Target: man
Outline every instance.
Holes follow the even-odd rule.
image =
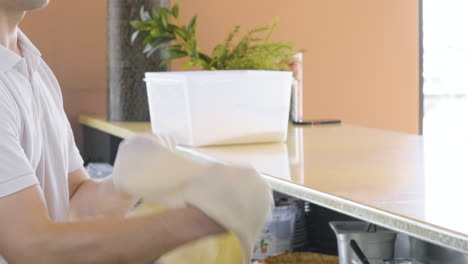
[[[189,207],[167,211],[166,213],[138,218],[122,220],[127,211],[135,205],[136,199],[115,190],[111,181],[95,182],[89,179],[82,166],[83,162],[74,143],[73,135],[63,109],[60,89],[54,75],[40,56],[39,52],[17,27],[27,11],[45,7],[50,0],[0,0],[0,256],[0,263],[87,263],[137,263],[156,258],[182,244],[205,236],[224,232],[224,228],[198,209]]]

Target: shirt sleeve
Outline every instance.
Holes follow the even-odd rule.
[[[68,144],[68,158],[69,156],[68,165],[68,173],[70,173],[74,171],[83,167],[84,163],[84,162],[78,149],[76,145],[72,129],[68,120],[67,118],[66,122],[68,132],[67,134],[68,140],[67,138]]]
[[[0,90],[0,172],[0,198],[7,196],[39,183],[34,171],[20,143],[20,119],[17,112],[14,111],[14,106],[9,98],[12,98],[7,96]]]

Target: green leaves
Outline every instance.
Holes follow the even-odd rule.
[[[150,57],[157,50],[165,51],[166,48],[171,46],[171,42],[177,39],[183,39],[187,34],[176,25],[169,22],[171,17],[178,18],[178,6],[176,5],[171,9],[163,8],[155,9],[150,12],[145,10],[143,6],[140,10],[140,20],[135,20],[130,22],[131,24],[136,30],[131,37],[131,42],[135,43],[139,35],[143,35],[143,53]],[[180,46],[178,51],[174,50],[168,52],[172,52],[172,54],[169,58],[173,59],[182,57],[182,55],[187,56],[187,52],[180,52],[182,46]]]
[[[179,15],[179,5],[177,4],[175,4],[172,9],[171,11],[173,16],[177,19]]]
[[[228,50],[226,46],[224,45],[217,45],[214,50],[213,53],[214,57],[223,57],[227,54]]]
[[[153,28],[150,32],[150,35],[155,38],[161,35],[161,31],[157,28]]]
[[[142,21],[138,20],[134,20],[130,22],[131,26],[140,31],[144,31],[147,30],[147,24]]]
[[[175,34],[177,36],[182,39],[186,39],[187,38],[187,34],[186,30],[183,29],[178,27],[175,27],[174,26],[173,31]]]
[[[185,70],[187,70],[195,66],[193,61],[189,60],[187,61],[182,65],[182,69]]]
[[[270,40],[272,33],[276,28],[278,24],[278,22],[276,18],[271,25],[265,26],[252,29],[243,37],[239,41],[235,46],[231,48],[233,40],[239,31],[238,25],[229,35],[224,44],[227,51],[227,53],[223,55],[220,47],[217,51],[221,56],[216,67],[221,67],[228,70],[235,69],[257,69],[270,70],[289,71],[289,65],[295,53],[294,48],[292,45],[286,42],[274,42]],[[219,54],[214,53],[215,56]]]
[[[275,19],[271,25],[253,28],[234,45],[234,41],[240,31],[240,26],[236,26],[229,34],[225,41],[215,47],[210,56],[202,52],[197,43],[196,33],[197,31],[197,16],[192,17],[187,25],[181,25],[179,22],[179,5],[177,4],[170,8],[163,8],[155,9],[150,12],[145,10],[143,6],[140,10],[140,20],[130,21],[131,25],[137,30],[131,36],[132,43],[135,43],[140,35],[143,35],[143,52],[148,57],[157,51],[162,51],[165,55],[161,65],[167,64],[176,59],[185,58],[189,59],[181,66],[185,69],[193,67],[200,67],[205,70],[244,69],[283,70],[289,70],[288,63],[290,63],[295,53],[292,45],[285,42],[272,42],[270,38],[278,23]]]
[[[132,34],[131,39],[131,43],[133,44],[139,35],[140,31],[136,31]]]
[[[167,64],[171,61],[175,59],[182,58],[188,56],[188,53],[184,51],[180,50],[176,51],[173,51],[169,52],[169,58],[166,59],[159,64],[161,65],[165,65]]]
[[[147,21],[151,19],[150,13],[149,12],[145,10],[144,6],[143,5],[140,9],[140,17],[142,21]]]
[[[194,16],[190,21],[188,27],[188,31],[193,34],[195,34],[196,30],[197,16]]]
[[[167,29],[168,27],[169,22],[168,21],[168,10],[164,8],[160,10],[160,22],[162,26],[162,28]]]

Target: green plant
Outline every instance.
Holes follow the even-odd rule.
[[[229,34],[224,42],[216,46],[210,55],[203,53],[197,42],[196,36],[197,28],[197,16],[194,16],[187,25],[182,25],[179,20],[179,5],[177,4],[170,8],[153,9],[151,13],[142,7],[140,13],[140,20],[135,20],[130,23],[136,29],[131,38],[132,43],[135,42],[140,34],[144,35],[143,42],[144,46],[143,53],[150,57],[156,51],[161,50],[167,52],[167,59],[161,62],[162,65],[166,64],[175,59],[189,57],[182,68],[187,69],[196,66],[200,67],[205,70],[217,70],[252,69],[290,71],[289,65],[293,62],[293,55],[296,53],[292,45],[286,42],[276,41],[271,41],[271,36],[278,24],[277,19],[270,25],[263,27],[259,27],[251,30],[234,45],[234,41],[240,32],[240,26],[236,26]]]

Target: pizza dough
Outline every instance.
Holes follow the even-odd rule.
[[[164,255],[158,260],[157,264],[180,264],[184,263],[191,264],[237,264],[242,263],[243,259],[242,250],[238,238],[232,233],[227,233],[225,234],[209,237],[192,242],[178,248]],[[128,217],[134,217],[163,212],[163,208],[151,202],[144,202],[128,215]]]

